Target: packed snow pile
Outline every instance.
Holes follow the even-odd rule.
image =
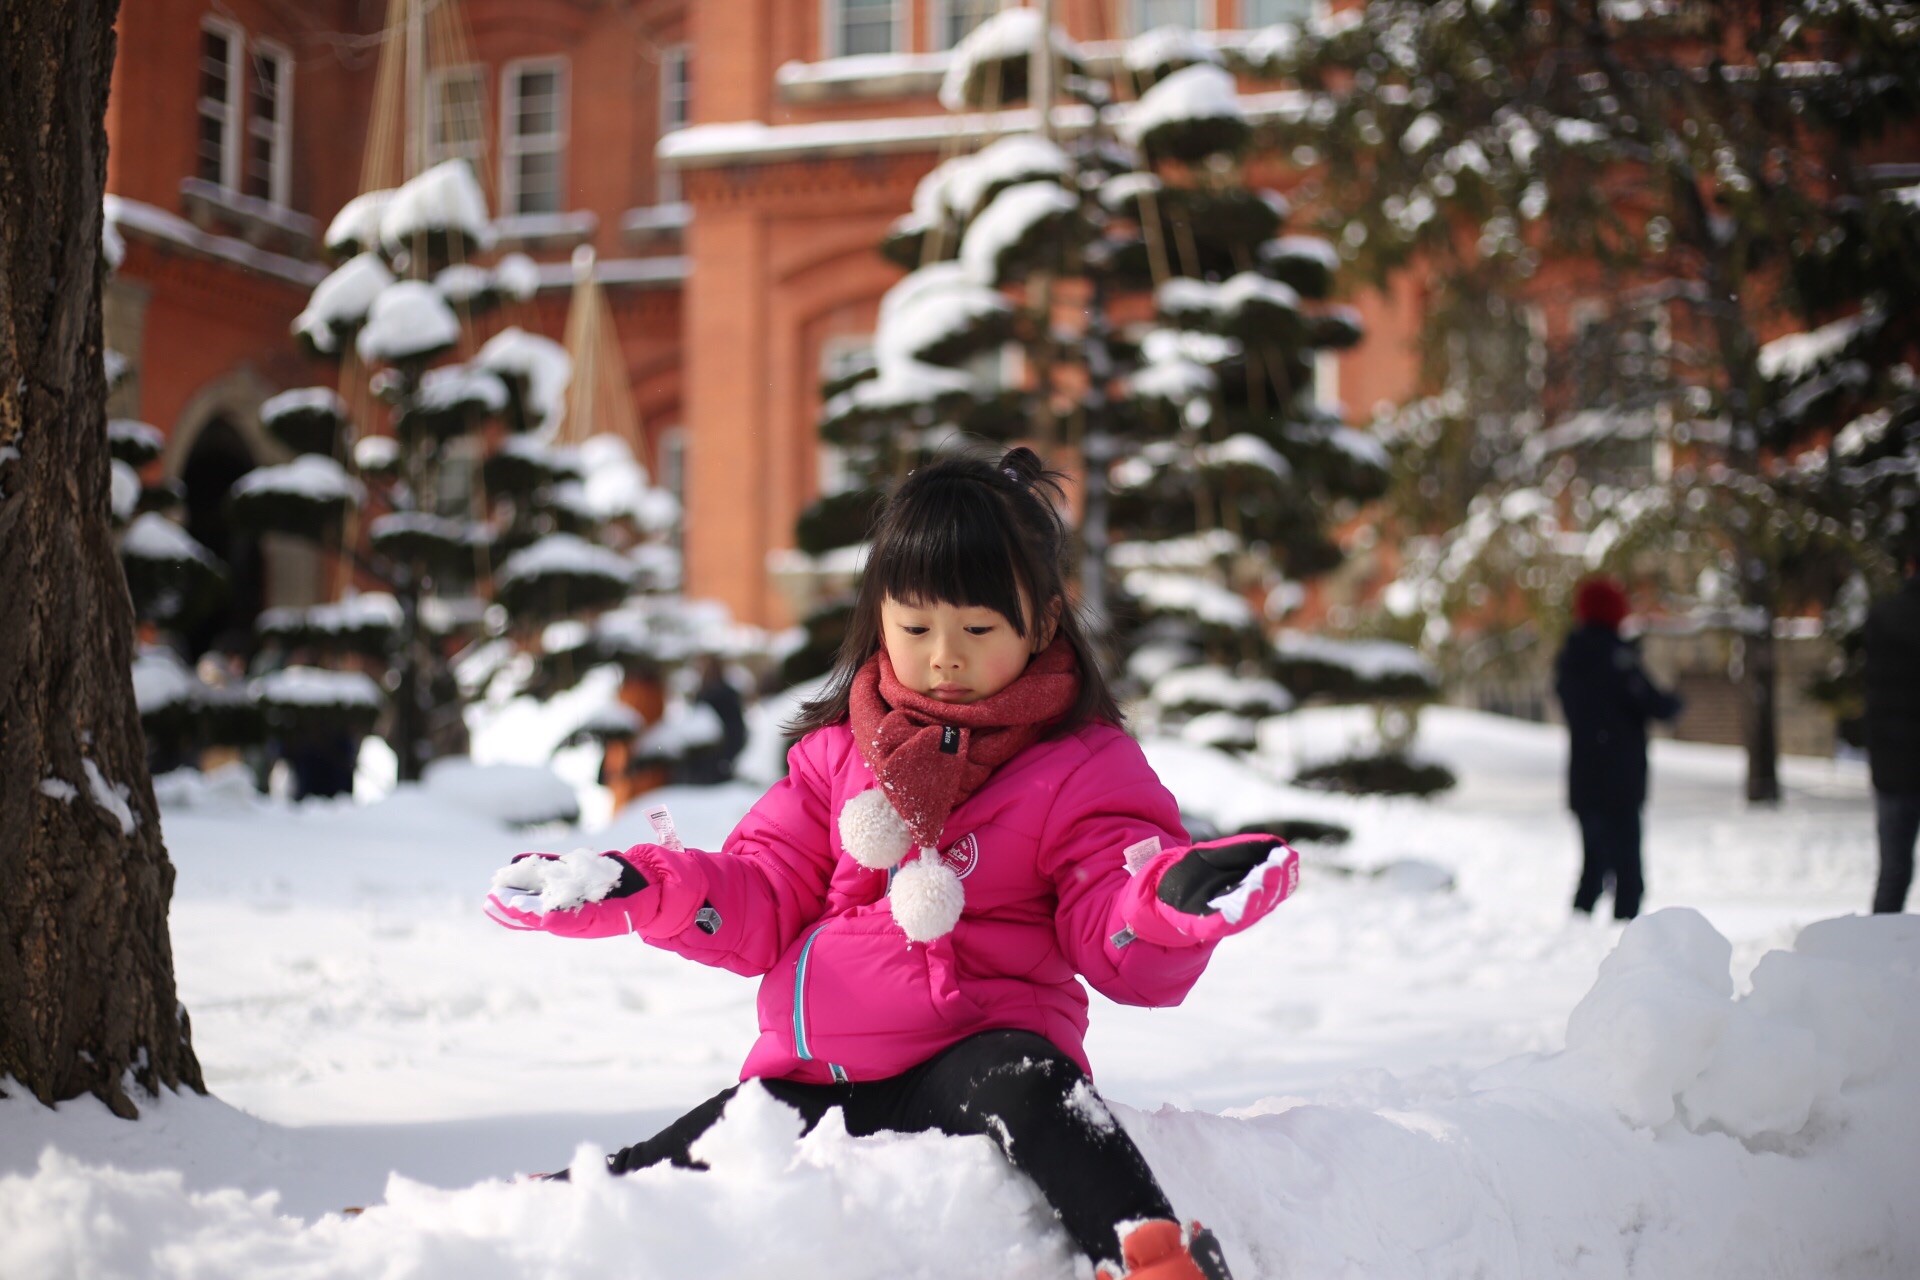
[[[572,789],[549,768],[534,765],[505,763],[478,764],[464,757],[445,757],[428,764],[421,783],[429,796],[512,826],[532,826],[556,822],[572,822],[579,817],[579,803]]]
[[[1920,923],[1908,918],[1834,920],[1808,927],[1794,947],[1764,956],[1748,997],[1732,998],[1727,942],[1694,912],[1658,912],[1628,928],[1569,1024],[1567,1051],[1464,1075],[1364,1079],[1316,1099],[1277,1096],[1227,1115],[1113,1107],[1181,1206],[1203,1206],[1239,1275],[1901,1276],[1920,1255],[1920,1225],[1895,1207],[1914,1184],[1920,1107],[1897,1065],[1920,1053]],[[769,1268],[817,1277],[1056,1277],[1075,1273],[1068,1245],[1037,1196],[983,1138],[848,1137],[836,1115],[804,1137],[796,1113],[749,1087],[696,1149],[709,1172],[662,1168],[611,1179],[592,1144],[573,1153],[570,1185],[489,1179],[443,1191],[395,1174],[364,1216],[287,1217],[272,1194],[190,1190],[180,1171],[126,1171],[49,1150],[0,1183],[0,1273],[26,1280],[63,1276],[348,1277],[387,1273],[404,1256],[406,1276],[463,1278],[483,1255],[499,1277],[753,1275]],[[230,1127],[211,1101],[169,1099],[146,1124]]]
[[[1754,967],[1749,994],[1734,999],[1730,943],[1696,912],[1672,908],[1635,923],[1601,967],[1598,981],[1569,1017],[1565,1060],[1546,1074],[1584,1082],[1634,1126],[1652,1128],[1676,1124],[1696,1133],[1728,1133],[1757,1150],[1778,1149],[1791,1139],[1818,1140],[1813,1125],[1829,1126],[1850,1117],[1849,1097],[1882,1080],[1893,1065],[1920,1051],[1920,920],[1907,916],[1828,920],[1808,927],[1790,951],[1771,951]]]
[[[1738,751],[1659,740],[1647,830],[1650,914],[1628,926],[1567,918],[1578,838],[1562,808],[1563,732],[1440,707],[1423,716],[1421,749],[1458,769],[1462,784],[1442,802],[1305,793],[1277,782],[1366,723],[1360,709],[1310,709],[1262,721],[1259,750],[1238,758],[1167,738],[1147,741],[1148,757],[1188,814],[1228,830],[1288,813],[1351,827],[1339,854],[1305,848],[1301,891],[1266,923],[1223,946],[1185,1005],[1152,1011],[1094,1002],[1088,1050],[1110,1112],[1139,1143],[1177,1209],[1216,1230],[1239,1277],[1709,1277],[1829,1280],[1920,1275],[1920,1100],[1907,1069],[1920,1053],[1920,920],[1850,916],[1872,892],[1871,789],[1857,763],[1783,759],[1784,805],[1758,813],[1741,807]],[[984,1139],[847,1135],[835,1115],[803,1137],[791,1113],[750,1087],[697,1151],[713,1167],[606,1177],[600,1161],[728,1084],[755,1033],[754,983],[623,938],[583,942],[497,929],[478,910],[493,873],[530,846],[554,853],[654,839],[642,808],[664,801],[689,845],[716,848],[759,788],[667,788],[596,828],[517,832],[484,808],[502,775],[471,773],[460,790],[404,784],[376,803],[210,800],[211,787],[160,786],[164,834],[178,873],[171,923],[181,995],[213,1096],[148,1099],[134,1124],[83,1098],[49,1111],[0,1081],[0,1275],[10,1280],[408,1276],[410,1280],[787,1275],[945,1280],[1086,1275],[1032,1190]],[[556,708],[550,728],[503,715],[474,742],[541,756],[580,721],[586,703]],[[777,751],[782,706],[754,708],[756,752]],[[566,1166],[570,1185],[521,1179]]]

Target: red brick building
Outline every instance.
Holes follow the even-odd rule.
[[[791,621],[765,570],[768,551],[790,545],[794,518],[820,487],[817,378],[831,354],[871,334],[879,296],[900,274],[874,251],[886,227],[908,208],[916,181],[943,157],[1023,122],[1016,118],[949,120],[933,98],[953,41],[998,4],[968,0],[462,0],[463,39],[444,38],[413,71],[426,117],[417,132],[426,162],[467,154],[482,177],[506,247],[522,248],[542,264],[535,312],[512,320],[561,337],[575,249],[591,246],[611,306],[648,466],[685,496],[687,588],[763,625]],[[338,371],[300,358],[287,328],[326,269],[319,242],[336,211],[369,183],[366,153],[383,35],[406,11],[388,0],[147,0],[123,6],[110,114],[109,211],[129,250],[107,299],[108,343],[134,364],[110,411],[154,423],[169,440],[154,477],[183,483],[196,534],[240,569],[245,602],[311,599],[317,577],[295,549],[270,548],[261,567],[219,527],[218,498],[239,472],[277,456],[258,424],[259,403],[278,389],[334,381]],[[1131,32],[1170,21],[1229,30],[1312,13],[1312,0],[1060,0],[1056,16],[1099,67]],[[1339,397],[1356,411],[1412,385],[1411,306],[1361,298],[1372,336],[1339,360]]]

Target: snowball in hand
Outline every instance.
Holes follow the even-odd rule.
[[[578,848],[559,857],[526,856],[495,872],[492,882],[493,893],[508,907],[537,914],[575,909],[587,903],[601,901],[621,879],[622,865],[618,859]]]

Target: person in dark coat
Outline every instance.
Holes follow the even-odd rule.
[[[1637,647],[1618,632],[1629,611],[1627,595],[1619,582],[1605,576],[1586,579],[1577,589],[1574,609],[1577,625],[1557,657],[1555,686],[1570,733],[1568,801],[1580,824],[1584,862],[1573,902],[1576,911],[1590,915],[1603,891],[1612,886],[1615,919],[1632,919],[1639,911],[1644,885],[1641,864],[1641,812],[1648,794],[1647,721],[1673,719],[1681,712],[1681,699],[1655,685],[1643,669]]]
[[[676,773],[676,781],[696,785],[712,785],[733,779],[737,759],[748,737],[742,697],[726,675],[724,664],[717,655],[703,654],[697,659],[696,668],[700,682],[693,701],[712,708],[722,727],[722,739],[718,742],[689,752]]]
[[[1864,632],[1866,737],[1875,802],[1879,855],[1879,875],[1872,909],[1877,913],[1902,912],[1912,878],[1916,838],[1920,835],[1920,557],[1910,555],[1906,562],[1907,577],[1901,590],[1873,605]]]

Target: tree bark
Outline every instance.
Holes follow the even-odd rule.
[[[131,680],[133,614],[110,523],[101,301],[105,110],[115,46],[116,0],[37,0],[8,6],[0,23],[0,868],[0,1083],[9,1078],[48,1105],[91,1092],[123,1118],[138,1116],[128,1083],[156,1095],[160,1087],[204,1089],[185,1014],[176,997],[166,916],[175,874],[165,852]]]

